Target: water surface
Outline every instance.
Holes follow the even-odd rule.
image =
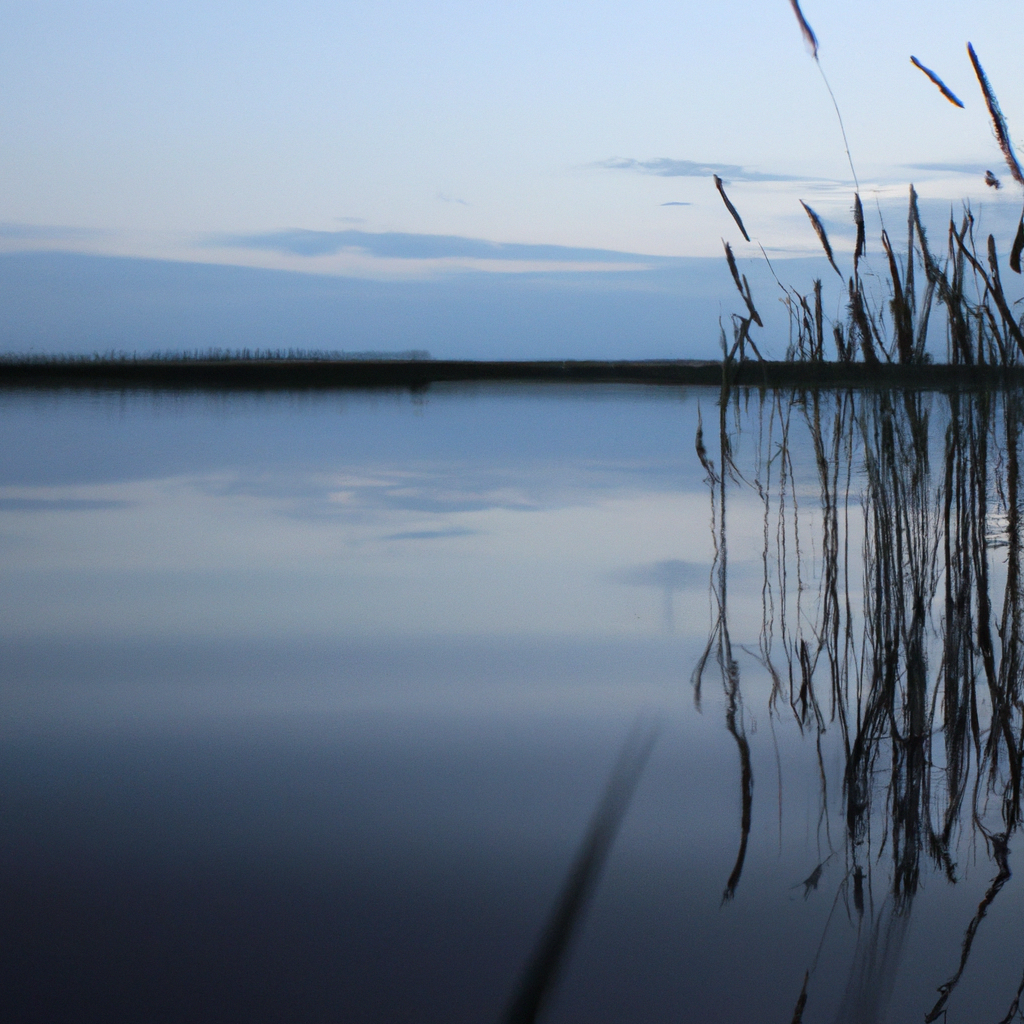
[[[1024,938],[1014,847],[1018,736],[1012,609],[1003,615],[1014,524],[1011,411],[964,406],[958,432],[975,446],[950,455],[948,399],[918,395],[919,408],[831,396],[818,407],[737,395],[720,417],[718,391],[536,388],[431,390],[424,395],[245,396],[45,395],[3,397],[0,490],[3,832],[0,847],[6,1006],[22,1021],[502,1021],[545,927],[622,746],[636,726],[657,728],[655,744],[542,1013],[547,1021],[791,1021],[806,979],[804,1021],[924,1020],[971,946],[943,1007],[949,1020],[1003,1020],[1021,981]],[[889,573],[880,606],[927,611],[916,667],[912,613],[874,630],[884,509],[916,508],[919,529]],[[946,580],[954,578],[965,603],[956,628],[976,637],[981,563],[997,629],[991,657],[976,643],[952,674]],[[891,693],[876,700],[877,666],[891,663]],[[1007,702],[986,682],[989,661]]]

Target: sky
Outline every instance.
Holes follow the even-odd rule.
[[[62,2],[0,3],[5,30],[0,39],[0,254],[13,257],[43,251],[118,258],[112,277],[130,260],[147,259],[392,283],[398,295],[411,282],[494,290],[483,275],[543,280],[572,300],[564,278],[586,276],[610,293],[640,292],[666,270],[705,272],[727,238],[745,260],[819,255],[801,198],[820,212],[840,250],[849,239],[853,175],[823,71],[840,110],[865,206],[896,217],[912,180],[938,230],[965,198],[1001,239],[1019,216],[1020,190],[1006,173],[964,45],[972,41],[998,95],[1014,139],[1024,141],[1024,99],[1017,74],[1024,7],[985,0],[840,4],[809,0],[802,7],[819,40],[819,63],[810,54],[788,0],[589,2],[313,2]],[[745,244],[713,187],[712,174],[720,174],[754,241]],[[966,107],[958,110],[910,63],[911,54],[938,73]],[[47,346],[41,335],[3,329],[0,346]],[[648,354],[641,335],[623,341],[621,355]],[[65,325],[65,347],[82,340],[72,310]],[[562,341],[567,355],[587,349],[583,336]],[[998,192],[983,183],[987,168],[1004,181]],[[495,338],[487,354],[518,354]],[[441,333],[429,349],[446,351]]]

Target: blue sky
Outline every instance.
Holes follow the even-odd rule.
[[[832,102],[786,0],[612,4],[605,2],[311,2],[62,2],[0,3],[5,29],[0,40],[0,253],[48,251],[227,265],[395,283],[472,274],[588,274],[621,291],[619,276],[663,273],[666,259],[719,256],[724,236],[752,259],[760,250],[742,243],[709,178],[721,174],[754,239],[776,258],[816,254],[816,242],[798,200],[814,205],[842,245],[853,182]],[[1014,139],[1024,139],[1024,100],[1018,73],[1024,8],[993,2],[827,4],[808,0],[803,9],[820,40],[820,60],[839,103],[866,206],[896,213],[913,179],[939,224],[966,197],[1000,235],[1019,213],[1020,197],[1002,163],[964,47],[971,39],[998,93]],[[911,53],[940,74],[966,106],[953,108],[909,61]],[[982,183],[987,167],[1005,180],[998,193]]]

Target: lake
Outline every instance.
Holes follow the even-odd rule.
[[[0,597],[3,1000],[12,1021],[465,1022],[524,1020],[527,991],[545,1021],[844,1022],[1013,1020],[1024,985],[1024,923],[1018,854],[1024,714],[1018,457],[1024,404],[1014,393],[845,392],[806,396],[704,389],[534,386],[433,387],[422,393],[7,392],[0,397]]]

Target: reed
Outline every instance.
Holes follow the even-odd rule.
[[[972,45],[969,41],[967,45],[968,54],[983,94],[993,125],[993,129],[1001,151],[1015,181],[1024,186],[1024,176],[1013,149],[1006,122],[987,76]]]
[[[931,70],[918,61],[917,57],[911,56],[910,61],[916,67],[937,86],[943,96],[954,105],[962,109],[964,108],[964,104],[959,99],[945,84],[936,73]]]
[[[603,795],[561,888],[545,927],[520,977],[515,991],[502,1020],[502,1024],[533,1024],[539,1017],[564,968],[572,940],[585,914],[596,884],[657,738],[658,727],[638,722],[624,744],[606,785]]]
[[[945,257],[939,258],[929,247],[913,185],[909,188],[906,251],[898,253],[883,222],[879,237],[886,260],[888,297],[880,299],[866,288],[860,266],[866,250],[867,231],[859,186],[839,108],[823,70],[824,83],[834,104],[854,180],[853,217],[856,232],[851,273],[844,275],[821,217],[804,200],[800,201],[829,264],[843,282],[847,297],[845,315],[831,324],[836,361],[847,364],[859,358],[867,364],[893,363],[909,367],[924,365],[932,359],[927,337],[934,307],[941,307],[946,330],[946,361],[956,365],[991,365],[1007,368],[1020,365],[1024,353],[1024,317],[1016,316],[1002,283],[997,242],[991,233],[979,248],[974,237],[975,222],[968,205],[959,225],[950,219]],[[792,361],[825,362],[823,315],[820,304],[820,280],[811,286],[816,300],[813,314],[807,294],[780,283],[790,315],[792,339],[785,358]],[[1024,187],[1024,176],[994,90],[972,44],[967,44],[968,54],[987,107],[996,140],[1013,181]],[[748,317],[734,317],[734,345],[724,353],[727,360],[745,358],[747,345],[761,359],[750,335],[751,325],[761,323]],[[1023,212],[1006,261],[1012,272],[1020,274],[1024,243],[1024,216]],[[818,41],[797,2],[790,0],[801,31],[820,70]],[[936,85],[943,97],[960,108],[963,104],[936,73],[911,56],[911,62]],[[745,240],[751,241],[740,214],[716,174],[715,185]],[[729,268],[750,314],[754,307],[748,288],[741,285],[731,247],[726,243]],[[925,276],[923,292],[915,290],[915,267],[920,267]],[[997,188],[1001,184],[990,170],[985,181]]]

